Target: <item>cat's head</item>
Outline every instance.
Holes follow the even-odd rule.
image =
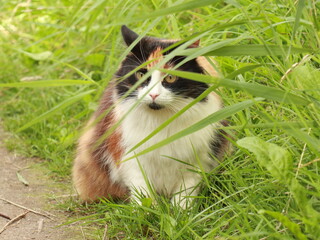
[[[117,92],[120,96],[126,93],[135,83],[141,79],[148,73],[151,75],[143,81],[138,88],[127,96],[125,100],[140,100],[142,106],[155,111],[163,109],[170,109],[175,111],[179,110],[191,100],[196,98],[208,88],[207,84],[171,75],[167,75],[153,68],[162,61],[165,56],[171,52],[174,48],[164,51],[166,49],[179,41],[177,40],[172,40],[160,39],[146,36],[142,38],[137,42],[123,62],[116,75],[117,78],[121,79],[117,85]],[[204,57],[199,57],[184,63],[176,69],[181,71],[185,71],[204,74],[206,72],[216,73],[213,67],[208,63]],[[129,46],[140,37],[139,35],[125,26],[121,26],[122,34],[125,43]],[[170,69],[175,68],[176,65],[182,62],[186,57],[183,56],[176,56],[161,66],[156,66],[161,68]],[[124,76],[142,64],[147,63],[145,66],[123,80]],[[193,48],[198,47],[200,41],[198,41],[188,47]]]

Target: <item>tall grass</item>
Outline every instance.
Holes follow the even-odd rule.
[[[235,151],[210,173],[200,172],[204,179],[201,194],[196,200],[193,208],[186,211],[179,209],[160,197],[155,205],[150,198],[143,199],[142,206],[109,202],[88,206],[81,206],[74,200],[67,201],[64,206],[97,228],[97,232],[91,234],[93,239],[102,239],[105,224],[108,226],[108,237],[114,238],[123,236],[128,239],[318,239],[320,235],[320,183],[319,170],[320,148],[319,107],[320,91],[319,52],[320,40],[319,1],[314,0],[306,1],[228,1],[208,0],[198,1],[124,0],[116,1],[104,0],[54,1],[44,0],[31,2],[9,1],[0,6],[0,59],[0,77],[1,119],[6,129],[14,133],[13,138],[7,142],[8,147],[22,152],[26,155],[41,157],[54,175],[65,180],[69,178],[74,146],[82,125],[94,110],[103,90],[109,82],[128,50],[123,46],[119,31],[120,24],[127,24],[137,32],[163,38],[180,38],[190,42],[201,37],[201,48],[190,50],[179,49],[175,54],[183,54],[190,58],[200,55],[214,56],[219,65],[221,79],[174,71],[176,75],[186,76],[197,81],[210,82],[224,101],[226,108],[160,143],[137,154],[143,154],[222,118],[227,118],[232,125],[223,128],[232,134]],[[148,137],[150,138],[162,129],[163,125]]]

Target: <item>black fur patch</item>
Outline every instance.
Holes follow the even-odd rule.
[[[210,146],[212,155],[216,157],[217,159],[221,159],[226,152],[228,152],[229,147],[230,143],[227,139],[228,134],[223,130],[220,129],[215,135],[214,140],[211,141]],[[229,124],[227,120],[223,120],[219,123],[223,126],[228,126]]]
[[[185,97],[196,98],[200,95],[208,88],[207,84],[183,78],[177,78],[179,79],[175,82],[171,84],[166,83],[164,80],[163,85],[163,86],[171,90],[175,93],[177,94]],[[185,71],[197,73],[204,74],[204,73],[202,69],[195,60],[190,60],[178,68],[177,70],[181,71]],[[186,58],[182,57],[174,57],[177,58],[176,62],[179,62],[184,60]],[[202,100],[202,101],[206,101],[206,98]]]

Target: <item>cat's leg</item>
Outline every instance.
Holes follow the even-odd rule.
[[[104,197],[106,198],[123,199],[127,196],[127,189],[121,185],[116,183],[111,180],[108,169],[97,164],[94,160],[90,159],[86,159],[78,156],[74,164],[73,169],[73,176],[74,186],[81,199],[86,202],[92,202]]]
[[[122,178],[125,184],[129,188],[130,192],[130,198],[135,202],[140,203],[140,200],[142,196],[146,197],[150,196],[148,185],[145,178],[145,175],[139,165],[135,159],[132,159],[128,161],[123,163],[121,167],[121,172]]]
[[[200,176],[198,174],[194,173],[187,173],[182,175],[181,181],[176,188],[174,192],[174,194],[171,200],[172,203],[179,206],[184,209],[190,207],[194,199],[193,197],[198,195],[199,191]]]
[[[90,202],[98,200],[100,198],[118,198],[122,199],[126,198],[128,191],[125,186],[122,185],[115,182],[111,176],[112,170],[116,168],[109,165],[102,165],[102,163],[93,157],[92,150],[91,142],[93,138],[94,134],[94,128],[91,128],[84,133],[79,140],[79,144],[77,153],[77,157],[75,159],[72,171],[74,185],[75,189],[83,201]]]
[[[129,190],[130,188],[131,199],[135,202],[139,204],[141,203],[141,198],[150,196],[147,184],[146,183],[146,182],[140,174],[137,174],[133,180],[132,178],[130,185]]]

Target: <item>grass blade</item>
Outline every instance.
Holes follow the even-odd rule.
[[[220,2],[217,0],[203,0],[201,1],[196,0],[185,3],[162,9],[160,9],[156,11],[151,14],[144,16],[136,18],[135,17],[135,21],[139,21],[147,19],[154,18],[162,16],[167,16],[167,15],[175,13],[193,9],[202,7],[213,4],[213,3]]]
[[[262,97],[267,99],[276,101],[284,103],[302,105],[309,105],[310,101],[297,95],[275,88],[253,83],[240,82],[228,79],[220,79],[211,76],[188,72],[172,70],[161,69],[161,71],[181,77],[193,80],[210,84],[217,84],[224,87],[245,91],[255,96]]]
[[[293,31],[292,37],[294,37],[295,34],[299,26],[300,20],[302,15],[302,11],[305,6],[305,0],[299,0],[298,2],[297,11],[296,13],[294,26]]]
[[[225,46],[215,50],[209,52],[204,55],[207,56],[267,56],[272,55],[277,56],[275,55],[281,56],[286,54],[290,50],[292,54],[310,53],[314,51],[315,50],[304,48],[299,48],[287,46],[273,45],[259,45],[251,44],[249,45],[241,45]]]
[[[22,131],[39,122],[49,117],[62,110],[78,101],[84,97],[94,92],[96,90],[90,90],[85,92],[84,92],[75,96],[71,97],[64,101],[59,104],[48,111],[42,114],[18,129],[17,132],[18,132]]]
[[[227,79],[232,79],[236,77],[237,75],[242,74],[246,72],[250,71],[262,66],[262,64],[254,64],[256,65],[251,65],[243,67],[233,72],[226,76]]]
[[[320,140],[315,137],[311,136],[304,132],[299,129],[295,128],[288,129],[288,128],[284,130],[290,135],[296,138],[301,140],[306,143],[314,149],[319,152],[320,152]]]
[[[237,81],[227,79],[223,79],[219,81],[219,85],[221,86],[228,87],[240,90],[245,91],[255,96],[262,97],[271,100],[283,103],[292,104],[303,105],[307,105],[311,102],[310,101],[297,95],[287,92],[283,90],[254,83],[239,82]]]
[[[75,71],[81,76],[88,81],[98,86],[99,87],[101,86],[96,82],[88,75],[82,71],[78,68],[68,63],[63,62],[55,60],[52,60],[58,63],[62,64],[74,70]]]
[[[306,124],[308,124],[308,126],[313,127],[317,126],[317,123],[313,121],[304,122],[300,121],[301,122],[296,121],[292,122],[286,122],[270,121],[272,122],[254,124],[250,124],[246,123],[242,125],[238,125],[226,126],[228,127],[223,126],[220,128],[225,129],[244,129],[261,128],[266,129],[270,128],[277,129],[275,128],[282,129],[291,129],[292,131],[292,128],[301,128],[305,127]]]
[[[31,81],[22,82],[6,83],[0,83],[0,88],[24,88],[26,87],[31,88],[35,88],[54,87],[70,86],[75,85],[91,85],[94,83],[84,80],[71,80],[68,79],[64,80],[51,80]]]

